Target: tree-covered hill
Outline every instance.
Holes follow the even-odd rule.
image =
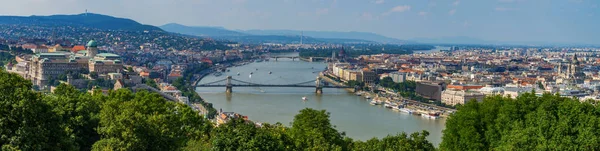
[[[0,16],[0,24],[32,25],[60,26],[78,26],[91,28],[95,28],[105,30],[114,30],[137,31],[142,31],[146,30],[151,31],[162,31],[162,29],[154,26],[141,24],[131,19],[119,18],[105,15],[89,13],[83,13],[85,14],[69,15],[62,15],[40,16]]]

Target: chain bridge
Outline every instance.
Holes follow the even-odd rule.
[[[286,84],[268,84],[254,83],[235,79],[230,76],[228,76],[224,79],[218,80],[216,81],[199,84],[195,85],[198,87],[225,87],[227,93],[231,93],[233,87],[298,87],[311,88],[315,88],[315,93],[322,93],[322,89],[325,88],[353,88],[355,87],[345,86],[327,85],[322,81],[320,77],[317,77],[316,80],[307,81],[303,82]]]

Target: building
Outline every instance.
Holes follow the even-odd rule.
[[[376,73],[368,69],[363,69],[362,71],[361,69],[362,79],[361,81],[368,84],[374,83],[375,81],[378,77]]]
[[[393,73],[389,73],[389,77],[392,78],[393,81],[397,83],[400,83],[406,81],[407,75],[405,72],[391,72]]]
[[[46,85],[49,79],[54,78],[61,74],[65,74],[68,71],[74,71],[74,72],[82,70],[80,69],[85,69],[88,67],[83,66],[74,58],[68,56],[68,54],[60,53],[40,53],[32,56],[30,65],[29,72],[26,78],[30,79],[36,85]]]
[[[100,74],[116,73],[121,71],[123,69],[123,65],[120,59],[120,56],[110,53],[101,53],[96,55],[92,52],[88,54],[91,55],[89,56],[94,55],[96,56],[94,58],[89,60],[89,72],[96,72]]]
[[[55,78],[62,74],[65,74],[69,72],[73,72],[77,73],[86,71],[89,72],[96,72],[100,74],[117,73],[122,70],[123,66],[118,55],[109,53],[104,53],[98,54],[98,49],[95,41],[92,40],[87,43],[87,50],[82,50],[75,53],[71,52],[38,53],[32,56],[30,60],[23,60],[18,63],[18,67],[13,71],[22,73],[26,79],[30,79],[33,83],[33,84],[43,86],[48,84],[48,80]],[[24,70],[26,71],[19,71]]]
[[[441,96],[441,102],[445,104],[454,106],[455,105],[468,103],[466,102],[470,101],[475,100],[479,102],[483,101],[483,100],[485,96],[484,94],[479,92],[467,90],[448,89],[444,91],[443,92]]]
[[[416,84],[416,88],[415,92],[419,95],[425,98],[440,101],[441,99],[441,95],[443,91],[445,88],[445,83],[443,82],[417,82]]]

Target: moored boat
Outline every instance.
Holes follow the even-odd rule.
[[[439,118],[439,113],[424,113],[420,115],[422,116],[422,117],[430,119],[435,119]]]
[[[410,109],[406,108],[400,108],[399,111],[410,114],[413,114],[414,111]]]

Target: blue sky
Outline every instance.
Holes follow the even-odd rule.
[[[391,37],[402,39],[451,37],[460,36],[472,37],[492,41],[519,42],[548,42],[595,44],[600,44],[600,0],[0,0],[4,5],[0,5],[0,15],[26,15],[76,14],[88,9],[90,12],[130,18],[145,24],[160,25],[173,22],[187,25],[202,26],[219,26],[231,29],[280,29],[334,31],[355,31],[372,32]]]

